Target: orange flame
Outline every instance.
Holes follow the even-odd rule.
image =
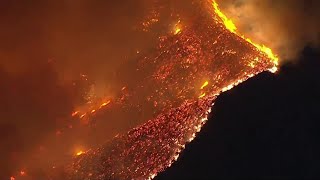
[[[111,101],[110,100],[106,102],[101,104],[100,107],[101,108],[108,105]]]
[[[174,36],[175,35],[179,34],[182,30],[180,22],[182,22],[180,20],[175,24],[173,32]]]
[[[81,151],[79,151],[75,154],[78,156],[83,155],[81,154],[85,154],[85,152]]]
[[[278,56],[274,54],[270,48],[264,45],[262,45],[255,43],[250,39],[245,37],[245,36],[240,34],[237,32],[237,28],[236,26],[231,19],[229,19],[226,15],[222,13],[219,7],[219,6],[215,0],[213,0],[213,5],[215,13],[219,16],[226,28],[227,29],[231,32],[238,35],[240,37],[248,42],[254,46],[260,51],[266,54],[266,56],[270,58],[275,65],[276,67],[279,63],[279,59]]]
[[[177,27],[176,26],[174,34],[176,35],[180,33],[181,32],[181,28]]]
[[[206,93],[202,93],[199,97],[199,99],[200,99],[206,96]]]
[[[209,85],[209,82],[207,80],[201,87],[200,89],[202,90]]]

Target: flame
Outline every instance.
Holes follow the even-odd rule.
[[[276,67],[279,63],[279,59],[278,56],[274,54],[272,50],[268,47],[264,45],[262,45],[255,43],[250,39],[242,35],[237,32],[237,28],[236,26],[231,19],[229,19],[226,15],[222,13],[219,7],[219,6],[215,0],[213,0],[213,5],[215,13],[219,16],[226,28],[227,29],[231,32],[238,35],[240,37],[248,42],[258,49],[260,51],[266,54],[272,61],[275,65]]]
[[[222,13],[220,9],[218,4],[217,4],[215,0],[213,0],[213,5],[215,12],[221,19],[228,30],[233,33],[236,33],[237,28],[235,24],[234,24],[232,20],[228,19],[226,15]]]
[[[176,35],[180,33],[181,32],[181,28],[177,27],[176,26],[174,34]]]
[[[206,93],[202,93],[199,97],[199,99],[200,99],[206,96]]]
[[[76,154],[76,156],[79,156],[85,153],[84,151],[78,151]]]
[[[200,89],[202,90],[209,85],[209,82],[207,80],[201,87]]]
[[[180,22],[181,22],[181,20],[177,20],[179,21],[174,25],[173,34],[175,35],[179,34],[182,30]]]
[[[108,105],[111,101],[109,99],[109,101],[102,103],[99,108],[102,108]]]

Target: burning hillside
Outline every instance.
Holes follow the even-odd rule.
[[[55,167],[45,169],[42,176],[46,179],[95,180],[118,179],[152,179],[160,172],[171,166],[172,163],[178,159],[180,153],[188,142],[192,141],[206,121],[215,99],[220,93],[228,90],[249,78],[263,71],[269,70],[273,72],[276,71],[278,60],[271,50],[264,46],[257,45],[250,40],[238,34],[235,26],[219,9],[215,1],[189,1],[198,13],[193,17],[188,19],[179,14],[174,14],[170,17],[175,21],[172,31],[165,36],[159,37],[158,47],[148,53],[141,55],[131,68],[130,73],[137,78],[136,82],[126,82],[125,86],[116,97],[102,100],[89,108],[73,112],[72,117],[78,119],[85,119],[92,131],[96,128],[101,128],[100,123],[101,119],[116,121],[120,119],[131,117],[145,123],[131,130],[127,134],[118,135],[111,140],[98,147],[87,150],[79,150],[72,162],[60,169]],[[31,173],[30,173],[12,177],[14,179],[40,179]],[[153,18],[152,23],[159,22]],[[146,27],[151,23],[145,23]]]

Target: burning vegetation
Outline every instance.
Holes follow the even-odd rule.
[[[274,73],[277,69],[278,59],[268,47],[256,44],[251,40],[239,34],[234,23],[221,12],[216,1],[204,0],[202,1],[190,1],[197,13],[188,18],[178,11],[173,10],[169,18],[173,27],[166,35],[159,37],[159,42],[157,47],[147,53],[137,51],[138,57],[131,70],[132,76],[136,76],[138,80],[132,85],[128,82],[116,96],[98,100],[77,109],[71,113],[69,118],[78,121],[84,121],[90,132],[98,128],[103,128],[101,121],[115,121],[129,117],[140,120],[141,125],[125,133],[119,135],[97,147],[93,147],[76,151],[73,158],[60,167],[53,165],[42,170],[41,177],[27,168],[23,174],[12,176],[11,179],[21,180],[28,179],[55,179],[84,180],[127,179],[152,179],[160,172],[171,166],[178,158],[180,153],[188,142],[192,141],[205,123],[215,99],[222,92],[229,90],[240,83],[261,72],[268,70]],[[155,9],[148,20],[143,23],[143,32],[148,33],[151,26],[161,21],[161,14]],[[58,131],[62,132],[73,128],[72,126]],[[162,8],[169,8],[164,5]]]

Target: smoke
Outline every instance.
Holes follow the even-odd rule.
[[[219,0],[217,1],[227,16],[234,20],[235,23],[238,27],[239,32],[259,43],[265,44],[265,45],[270,47],[279,55],[282,60],[289,59],[294,59],[306,45],[312,45],[317,46],[319,45],[320,25],[320,1],[316,0],[307,0],[309,1],[301,0]]]
[[[55,132],[55,129],[62,124],[57,123],[57,119],[67,115],[73,108],[72,100],[67,87],[58,82],[57,74],[54,69],[50,64],[45,64],[41,65],[37,65],[27,71],[16,74],[9,73],[0,68],[0,95],[0,118],[0,157],[1,161],[0,166],[0,175],[1,179],[5,179],[4,176],[8,176],[10,172],[22,162],[23,162],[33,149],[38,149],[40,145],[38,144],[51,132]]]
[[[66,140],[59,144],[55,143],[57,130],[70,126],[71,122],[67,118],[78,104],[84,93],[81,87],[76,87],[72,84],[79,79],[80,74],[86,74],[98,86],[97,94],[109,93],[108,86],[117,88],[114,75],[119,66],[130,60],[127,57],[133,54],[138,49],[151,45],[151,37],[145,36],[139,31],[134,31],[134,25],[139,23],[145,13],[142,2],[134,2],[129,0],[117,1],[88,1],[84,0],[74,1],[70,0],[62,1],[39,0],[33,1],[5,1],[0,2],[0,101],[0,179],[6,179],[29,161],[40,166],[40,162],[33,160],[34,155],[44,151],[43,142],[49,142],[45,145],[56,149],[45,150],[49,152],[42,161],[48,161],[54,158],[58,159],[69,153],[71,142],[75,142],[77,135],[83,133],[82,129],[72,132],[70,140]],[[105,132],[106,136],[112,135]]]
[[[115,121],[107,120],[103,116],[104,123],[96,133],[88,132],[80,122],[69,118],[71,114],[82,101],[83,96],[89,84],[94,84],[94,94],[98,96],[108,96],[114,92],[118,92],[124,86],[130,85],[135,86],[138,78],[132,75],[138,58],[153,51],[161,35],[170,32],[175,21],[171,21],[171,10],[162,6],[169,4],[191,8],[187,3],[175,3],[169,0],[159,2],[155,0],[142,0],[134,1],[130,0],[108,1],[93,0],[63,1],[37,0],[33,1],[4,0],[0,2],[0,105],[0,179],[5,179],[22,168],[26,165],[38,166],[47,165],[53,161],[58,161],[67,156],[73,155],[77,148],[84,150],[88,148],[86,143],[105,141],[116,133],[135,124],[130,121],[131,117],[124,117]],[[144,32],[143,22],[156,18],[160,10],[165,20],[150,28],[148,33]],[[80,75],[86,75],[90,82],[86,83],[79,79]],[[93,138],[97,134],[103,134],[98,138]],[[89,133],[95,135],[88,136]]]

